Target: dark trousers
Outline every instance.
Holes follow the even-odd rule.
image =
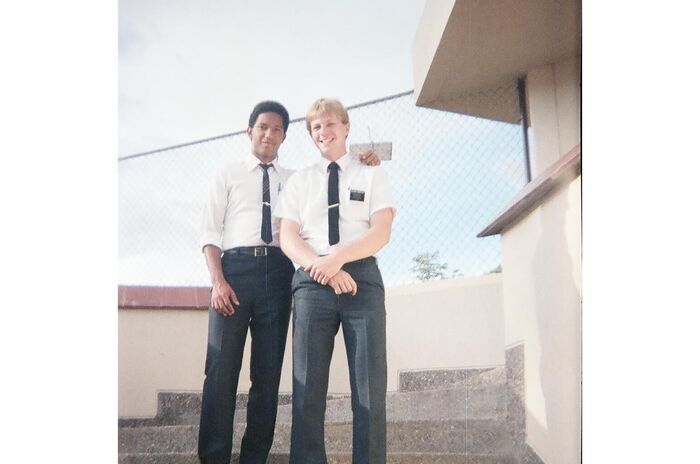
[[[222,259],[222,267],[227,281],[236,293],[240,303],[232,316],[224,317],[209,307],[209,328],[199,436],[198,453],[201,462],[205,464],[230,463],[232,448],[234,416],[238,383],[247,331],[250,326],[252,340],[250,366],[251,385],[247,406],[247,426],[241,445],[240,464],[265,464],[273,441],[277,409],[279,383],[290,316],[291,284],[294,268],[290,260],[277,248],[272,254],[258,257],[225,253]]]
[[[302,268],[296,271],[292,284],[294,299],[293,334],[293,413],[290,464],[327,464],[324,441],[324,422],[330,365],[337,329],[342,325],[350,376],[353,418],[353,464],[384,464],[386,460],[386,415],[385,404],[387,377],[386,352],[386,321],[384,289],[380,272],[373,257],[344,265],[343,269],[349,272],[359,286],[356,296],[349,294],[335,295],[331,287],[318,284]]]

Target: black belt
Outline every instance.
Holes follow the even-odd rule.
[[[363,258],[358,260],[346,263],[346,265],[350,265],[357,264],[357,265],[362,264],[372,264],[376,263],[376,259],[373,255],[369,257]]]
[[[362,264],[372,264],[376,263],[376,257],[372,256],[368,256],[370,257],[363,258],[353,261],[344,264],[347,264],[345,265]],[[329,256],[327,255],[320,255],[321,257],[325,256]]]
[[[269,246],[251,246],[249,247],[238,247],[230,249],[224,251],[225,254],[250,256],[257,257],[262,257],[275,254],[279,255],[283,254],[279,247]]]

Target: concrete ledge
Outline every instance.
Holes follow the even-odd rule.
[[[545,201],[553,193],[561,187],[573,180],[581,174],[581,150],[579,143],[555,163],[541,175],[526,185],[510,204],[498,215],[496,219],[476,236],[483,237],[500,234],[507,228],[517,222]]]
[[[208,309],[210,291],[211,287],[169,287],[147,286],[124,286],[120,285],[118,288],[118,309]]]

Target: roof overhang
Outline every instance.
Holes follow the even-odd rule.
[[[526,75],[528,70],[550,64],[581,53],[581,0],[427,0],[414,41],[413,56],[415,103],[420,106],[514,123],[521,120],[515,83],[518,78]],[[500,99],[487,98],[492,92],[498,90],[507,92]]]

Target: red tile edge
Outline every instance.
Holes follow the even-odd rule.
[[[118,309],[207,309],[209,301],[210,287],[173,287],[151,286],[128,286],[118,285]]]

